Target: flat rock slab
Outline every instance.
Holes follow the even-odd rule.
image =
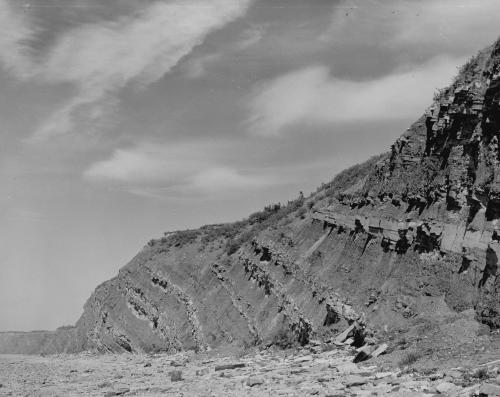
[[[247,365],[244,363],[236,363],[232,364],[229,364],[219,365],[215,367],[215,371],[231,370],[232,369],[243,368]]]
[[[298,358],[294,359],[294,362],[299,363],[307,362],[312,360],[314,358],[310,355],[306,355],[308,356],[296,357]]]
[[[487,383],[483,383],[485,384],[482,384],[479,390],[479,394],[480,396],[484,395],[489,397],[494,396],[500,396],[500,386],[495,384]]]
[[[367,383],[367,379],[364,377],[355,375],[351,375],[346,378],[344,382],[347,387],[359,386],[363,385]]]
[[[130,388],[126,387],[121,387],[114,390],[106,392],[104,395],[104,397],[120,396],[130,392]]]

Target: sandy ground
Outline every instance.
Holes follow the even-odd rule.
[[[304,349],[289,351],[257,351],[243,355],[222,355],[216,352],[198,355],[186,353],[174,355],[98,355],[87,353],[72,355],[33,356],[19,355],[0,355],[0,396],[7,396],[172,396],[308,396],[430,396],[435,394],[468,396],[477,395],[480,388],[497,388],[500,394],[500,362],[469,369],[428,370],[421,372],[407,368],[389,370],[381,364],[375,365],[369,361],[358,364],[352,364],[353,354],[352,349],[339,347],[329,351],[317,347],[314,349]],[[220,370],[217,366],[239,363],[239,368]],[[173,371],[181,371],[180,381],[175,379],[179,374]],[[478,374],[470,374],[480,370]]]

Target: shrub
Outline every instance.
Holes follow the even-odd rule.
[[[205,245],[210,242],[214,241],[221,238],[226,239],[230,239],[235,237],[241,230],[246,224],[243,220],[238,222],[228,224],[214,225],[203,226],[201,229],[203,235],[201,239],[201,244]]]
[[[279,203],[277,204],[272,204],[265,207],[263,211],[256,212],[252,214],[248,217],[248,221],[250,224],[261,223],[269,219],[274,213],[278,212],[281,208],[281,204]]]
[[[297,339],[295,334],[289,329],[284,329],[282,328],[275,334],[271,342],[272,345],[277,347],[281,349],[288,349],[297,346]]]
[[[324,191],[326,196],[333,196],[338,192],[343,190],[354,182],[359,180],[369,174],[369,172],[373,170],[374,165],[384,158],[388,156],[388,153],[384,153],[379,155],[371,157],[370,159],[363,163],[355,165],[337,174],[333,180],[327,183],[321,185],[317,192]]]
[[[184,231],[179,231],[173,234],[169,237],[167,239],[170,244],[176,247],[181,247],[188,244],[193,243],[198,237],[201,231],[197,230],[182,230]]]
[[[482,380],[488,379],[488,372],[487,368],[480,368],[471,375],[475,378]]]
[[[238,251],[241,245],[241,241],[239,240],[229,240],[226,245],[225,250],[225,251],[229,257],[230,256]]]
[[[57,328],[58,331],[71,330],[76,328],[76,326],[72,325],[64,325]]]
[[[399,361],[398,366],[401,368],[413,365],[413,364],[421,358],[420,354],[416,352],[409,352]]]

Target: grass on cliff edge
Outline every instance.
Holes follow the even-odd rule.
[[[199,240],[203,247],[216,240],[226,240],[224,251],[229,256],[237,252],[244,243],[248,242],[263,230],[287,218],[292,219],[296,217],[304,219],[307,212],[312,211],[315,207],[329,205],[339,196],[340,192],[368,175],[376,163],[386,157],[387,152],[373,157],[363,163],[357,164],[339,173],[329,183],[324,183],[306,199],[301,191],[299,196],[285,204],[280,203],[267,205],[263,210],[253,213],[247,218],[237,222],[202,226],[198,229],[183,230],[172,232],[166,232],[162,238],[149,240],[148,246],[153,247],[157,246],[166,250],[173,247],[179,248],[185,245],[194,243]]]

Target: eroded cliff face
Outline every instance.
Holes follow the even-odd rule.
[[[500,192],[498,139],[500,128],[500,44],[496,44],[481,53],[464,66],[453,84],[439,93],[431,107],[392,147],[390,157],[379,163],[356,194],[341,194],[339,203],[319,211],[314,217],[332,225],[362,232],[380,240],[385,249],[407,257],[408,250],[418,252],[422,256],[429,254],[434,268],[449,268],[449,278],[442,289],[453,308],[474,307],[482,321],[492,327],[499,328],[498,259],[500,252],[500,235],[498,222],[500,215]],[[421,292],[425,293],[436,284],[422,281]]]
[[[95,349],[102,351],[176,351],[190,349],[201,351],[229,343],[244,345],[276,343],[285,338],[305,343],[312,338],[329,338],[348,324],[356,322],[364,332],[356,338],[369,337],[381,330],[407,329],[412,326],[426,327],[444,321],[472,321],[471,316],[490,327],[500,328],[500,289],[497,273],[500,250],[500,188],[498,138],[500,131],[500,43],[495,43],[465,65],[452,85],[439,93],[426,113],[397,140],[389,153],[347,170],[306,199],[301,197],[283,206],[272,206],[237,224],[207,226],[195,231],[172,233],[153,241],[112,279],[99,286],[86,304],[73,336],[72,350]]]
[[[172,351],[191,349],[202,351],[222,344],[233,343],[252,345],[271,341],[279,334],[285,332],[301,343],[306,343],[314,330],[347,320],[356,320],[358,316],[327,283],[319,279],[309,267],[311,258],[328,234],[319,223],[312,224],[312,218],[301,219],[294,214],[281,220],[288,225],[279,227],[279,236],[267,236],[267,230],[243,244],[239,250],[229,257],[225,251],[225,240],[220,238],[203,245],[201,235],[191,243],[178,247],[157,241],[150,245],[119,273],[118,277],[100,286],[85,306],[85,312],[76,327],[82,332],[82,340],[86,340],[85,348],[96,348],[103,351],[149,351],[153,350]]]

